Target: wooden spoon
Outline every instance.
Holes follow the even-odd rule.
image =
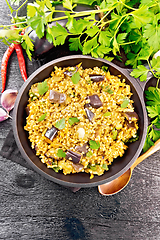
[[[160,139],[158,140],[157,140],[153,146],[136,160],[133,164],[124,174],[117,178],[112,181],[102,185],[99,185],[98,188],[99,192],[103,195],[112,195],[117,193],[123,189],[129,182],[131,178],[132,174],[132,172],[136,166],[148,157],[157,151],[160,150]]]

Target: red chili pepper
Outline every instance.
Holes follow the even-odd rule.
[[[23,54],[23,52],[22,48],[20,44],[14,44],[18,59],[20,69],[23,80],[26,81],[27,79],[27,75],[25,61]]]
[[[4,92],[6,83],[7,67],[7,66],[9,59],[15,48],[15,44],[12,43],[6,51],[3,56],[1,66],[1,70],[2,86],[2,93]]]

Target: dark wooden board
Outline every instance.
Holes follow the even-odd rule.
[[[41,239],[68,240],[72,239],[93,240],[117,240],[121,239],[130,240],[160,240],[160,151],[159,151],[148,158],[142,163],[136,167],[130,182],[126,188],[118,194],[108,197],[103,196],[99,194],[97,187],[82,189],[75,193],[42,177],[37,173],[7,159],[0,157],[0,239],[25,239]],[[8,71],[8,75],[7,88],[18,89],[22,86],[23,82],[20,73],[16,54],[14,53],[11,58]],[[12,119],[0,123],[0,150],[9,131],[12,127]],[[9,22],[8,9],[4,0],[0,0],[0,23],[4,24]],[[27,70],[29,76],[37,67],[36,63],[27,61]],[[2,43],[0,43],[0,65],[2,56],[7,47]]]

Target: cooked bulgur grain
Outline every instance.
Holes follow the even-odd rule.
[[[46,164],[48,168],[52,168],[57,172],[62,170],[64,174],[69,174],[79,172],[91,173],[91,178],[95,175],[101,175],[108,170],[108,166],[119,156],[122,157],[127,147],[126,143],[130,138],[136,139],[138,126],[138,116],[128,120],[125,113],[134,112],[133,102],[131,99],[130,85],[126,84],[124,78],[122,81],[119,76],[112,76],[109,71],[105,72],[101,69],[97,67],[85,69],[80,66],[66,68],[56,67],[49,78],[42,83],[37,83],[31,86],[29,93],[29,101],[28,103],[29,113],[25,130],[29,132],[29,138],[32,148],[36,150],[36,154],[40,157],[41,161]]]

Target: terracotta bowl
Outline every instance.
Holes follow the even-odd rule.
[[[91,187],[100,185],[113,180],[121,175],[128,170],[140,154],[142,150],[144,144],[148,126],[147,115],[145,105],[143,98],[143,91],[138,81],[134,78],[130,77],[127,71],[108,61],[103,59],[95,59],[89,56],[77,55],[73,55],[60,58],[52,61],[44,65],[35,71],[28,79],[23,85],[20,90],[17,97],[14,109],[13,118],[13,127],[15,139],[19,149],[22,155],[31,166],[37,172],[48,179],[59,184],[64,185],[70,187]],[[65,175],[61,173],[57,173],[50,169],[46,167],[46,165],[41,162],[38,156],[36,156],[35,151],[31,148],[31,144],[28,138],[28,133],[24,130],[24,126],[26,123],[26,117],[25,108],[27,105],[28,97],[28,93],[31,85],[35,83],[40,82],[49,77],[52,71],[54,66],[63,67],[74,66],[82,61],[83,68],[92,68],[96,66],[100,67],[104,66],[108,66],[110,73],[114,75],[121,75],[121,79],[122,78],[126,79],[126,83],[131,86],[131,90],[133,94],[132,99],[134,100],[134,104],[135,110],[139,116],[139,131],[138,129],[139,138],[136,142],[128,144],[128,148],[123,156],[124,157],[118,157],[109,168],[109,171],[107,171],[101,176],[96,176],[92,179],[90,179],[90,175],[85,173],[78,173],[69,175]]]

